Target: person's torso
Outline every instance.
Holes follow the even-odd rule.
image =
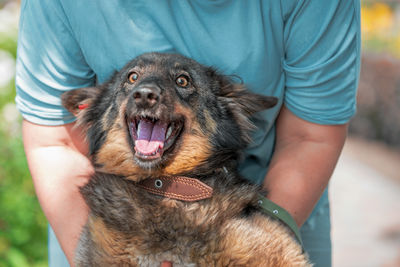
[[[144,0],[128,1],[121,0],[117,1],[63,1],[63,7],[74,35],[88,64],[94,72],[99,83],[106,81],[113,73],[121,68],[131,59],[143,53],[153,51],[171,53],[179,53],[192,58],[203,64],[215,67],[224,74],[238,76],[250,90],[261,94],[277,96],[280,100],[275,108],[258,114],[253,121],[259,129],[253,134],[253,143],[246,152],[245,162],[242,166],[242,173],[248,178],[257,183],[262,182],[272,154],[275,135],[273,124],[281,106],[284,90],[285,79],[281,64],[284,58],[283,13],[280,1],[265,1],[261,0],[251,1],[220,0],[208,1],[199,0],[191,1],[172,1]]]

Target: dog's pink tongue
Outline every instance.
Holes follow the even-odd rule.
[[[148,120],[141,120],[138,124],[137,135],[137,139],[135,142],[135,146],[136,150],[142,154],[147,155],[155,154],[159,148],[162,149],[164,145],[166,131],[167,127],[166,123],[159,121],[155,123]]]

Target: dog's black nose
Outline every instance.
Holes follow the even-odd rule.
[[[145,108],[150,108],[156,105],[158,102],[160,98],[160,93],[158,88],[150,87],[145,86],[147,87],[140,87],[136,89],[133,93],[133,95],[135,102],[138,107]]]

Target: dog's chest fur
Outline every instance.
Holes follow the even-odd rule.
[[[243,182],[241,187],[236,181],[234,186],[229,186],[235,178],[220,173],[207,180],[214,189],[213,198],[196,202],[184,202],[156,196],[136,186],[133,182],[125,180],[121,177],[104,174],[98,174],[81,190],[91,210],[90,218],[85,228],[78,250],[79,260],[82,266],[88,266],[104,264],[108,266],[119,265],[135,266],[136,262],[140,266],[158,266],[162,261],[166,260],[174,262],[174,266],[199,266],[201,261],[212,262],[220,256],[226,227],[230,220],[236,217],[246,216],[256,201],[256,186]]]

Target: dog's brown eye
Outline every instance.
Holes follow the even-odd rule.
[[[176,80],[176,84],[181,87],[187,87],[189,83],[188,78],[187,76],[183,75],[179,76]]]
[[[138,79],[139,78],[139,74],[136,72],[132,72],[131,74],[130,72],[128,79],[130,83],[135,83]]]

